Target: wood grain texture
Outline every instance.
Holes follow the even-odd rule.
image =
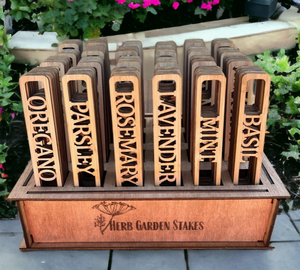
[[[124,42],[118,50],[116,66],[110,73],[107,39],[100,38],[87,41],[79,66],[70,69],[70,61],[78,63],[81,51],[80,46],[71,50],[71,40],[62,50],[63,55],[55,56],[57,63],[50,59],[45,60],[45,67],[40,67],[27,75],[30,80],[22,94],[26,99],[38,96],[36,104],[51,121],[62,115],[62,109],[52,104],[61,104],[62,98],[50,91],[60,85],[59,73],[62,80],[70,146],[72,153],[72,167],[70,172],[64,172],[63,182],[53,186],[35,184],[38,173],[34,155],[8,198],[17,202],[24,235],[20,250],[71,249],[176,249],[181,248],[210,249],[215,248],[270,249],[270,240],[281,198],[288,198],[289,194],[269,161],[262,151],[268,102],[269,79],[261,69],[250,66],[248,59],[237,50],[232,42],[227,39],[219,39],[212,42],[212,53],[231,82],[235,81],[234,92],[233,109],[232,141],[238,142],[230,150],[229,162],[221,160],[225,94],[225,76],[209,54],[202,40],[190,40],[185,43],[184,76],[184,92],[190,96],[184,99],[184,129],[181,130],[181,78],[175,42],[158,42],[155,47],[154,80],[143,82],[142,43],[137,41]],[[62,139],[64,125],[62,120],[53,125],[52,133],[57,134],[59,147],[66,145]],[[143,105],[150,107],[151,88],[153,93],[153,117],[143,117]],[[114,129],[114,143],[107,132],[110,128],[108,116],[112,116]],[[40,97],[47,101],[47,109],[53,110],[45,113]],[[182,139],[183,131],[189,133],[186,144]],[[25,116],[32,122],[31,111],[27,109]],[[43,132],[41,126],[35,125],[32,130]],[[143,102],[143,86],[145,86],[146,98]],[[165,176],[172,181],[164,181]]]
[[[68,173],[67,155],[62,108],[62,100],[59,79],[59,70],[55,67],[36,67],[19,79],[25,119],[29,141],[30,151],[33,162],[33,168],[35,172],[35,182],[36,186],[51,185],[63,186]]]
[[[226,38],[218,38],[211,41],[211,54],[214,59],[218,62],[217,57],[217,52],[219,48],[231,47],[233,48],[237,47],[235,45],[230,39]]]
[[[234,184],[239,184],[240,164],[245,162],[246,158],[249,158],[248,177],[253,184],[259,184],[260,180],[260,174],[263,155],[263,151],[266,128],[266,122],[269,104],[270,82],[270,76],[258,67],[244,66],[238,68],[236,72],[236,80],[234,96],[234,100],[232,120],[232,124],[231,141],[235,141],[235,143],[230,145],[229,162],[229,172],[232,178]],[[246,94],[248,91],[249,81],[255,81],[256,86],[255,103],[252,105],[245,105]]]
[[[39,201],[25,202],[25,210],[27,214],[28,226],[34,242],[50,243],[77,242],[179,242],[252,242],[263,241],[272,208],[271,200],[258,199],[254,200],[243,200],[166,200],[138,201],[104,201],[100,200],[92,201],[57,201],[53,202]],[[187,209],[194,209],[188,212]]]
[[[261,185],[253,185],[249,183],[245,185],[234,185],[228,171],[228,163],[223,161],[221,177],[222,185],[218,186],[211,185],[197,186],[194,185],[191,170],[191,164],[188,159],[187,154],[187,144],[182,143],[182,150],[181,154],[182,160],[182,186],[171,187],[169,186],[155,186],[153,181],[154,177],[153,154],[152,120],[147,118],[146,139],[146,143],[144,144],[145,154],[144,168],[145,172],[144,177],[144,186],[138,187],[119,187],[115,186],[116,180],[114,156],[113,150],[110,156],[109,162],[104,164],[104,168],[106,172],[105,179],[103,187],[74,187],[72,173],[69,174],[63,187],[36,187],[34,181],[34,175],[32,169],[32,162],[29,163],[16,185],[7,199],[14,200],[60,200],[63,198],[66,200],[94,200],[99,198],[100,195],[102,199],[116,200],[131,199],[135,200],[144,199],[150,200],[155,199],[171,199],[175,197],[179,199],[221,199],[266,198],[279,199],[284,198],[288,198],[289,194],[285,187],[266,156],[263,156],[263,164],[261,174]],[[204,169],[209,165],[206,161],[201,164]],[[249,162],[245,162],[245,169]]]
[[[104,171],[103,170],[103,155],[101,146],[100,125],[98,110],[96,83],[96,72],[94,68],[89,67],[72,67],[62,79],[67,121],[72,163],[72,167],[74,186],[84,185],[101,186],[101,182],[103,182]],[[83,86],[82,82],[86,84],[86,88],[79,89],[73,86],[78,82]],[[77,90],[83,90],[81,92]]]
[[[162,42],[156,45],[157,50],[155,52],[157,57],[155,60],[155,71],[152,83],[153,105],[153,139],[154,161],[154,181],[156,186],[164,184],[180,186],[181,184],[181,111],[182,89],[182,80],[180,71],[178,67],[176,47],[174,49],[175,55],[170,57],[164,56],[169,52],[163,53],[162,47],[174,46],[174,44],[164,43]],[[174,61],[167,61],[171,58]],[[157,53],[159,51],[162,53]]]
[[[116,185],[121,187],[124,183],[128,183],[132,185],[141,186],[143,185],[143,155],[142,122],[141,81],[140,72],[135,68],[115,68],[110,79],[110,87],[111,107],[113,128],[114,142],[115,169],[116,177]]]
[[[104,62],[104,66],[103,70],[104,74],[104,83],[103,85],[105,93],[108,93],[108,98],[109,96],[109,80],[111,72],[109,53],[108,46],[108,42],[106,38],[105,37],[101,37],[96,39],[91,39],[86,42],[86,45],[83,52],[82,53],[82,58],[94,57],[94,56],[102,58]],[[108,130],[110,144],[112,141],[112,130],[110,102],[108,100],[107,105],[107,116]]]
[[[225,161],[228,161],[229,155],[231,130],[232,114],[233,107],[235,86],[236,74],[236,68],[243,66],[253,66],[252,61],[248,58],[240,53],[235,53],[231,52],[224,56],[223,60],[223,70],[227,79],[226,90],[226,96],[225,117],[224,140],[224,144],[223,157]],[[253,90],[253,82],[249,81],[247,87],[246,99],[245,100],[246,104],[251,105],[253,104]],[[249,101],[247,100],[249,97]]]
[[[83,48],[83,44],[82,40],[78,39],[68,39],[70,40],[65,40],[61,42],[58,46],[58,52],[60,52],[66,49],[75,49],[82,53]]]
[[[191,78],[195,75],[191,73],[191,63],[192,57],[197,56],[210,56],[210,54],[207,48],[205,47],[189,47],[187,53],[187,66],[186,68],[187,78],[185,83],[186,85],[185,93],[182,95],[186,97],[185,98],[183,108],[183,121],[185,130],[186,140],[189,144],[190,137],[191,125],[191,112],[192,114],[191,107],[191,91],[192,93],[191,84],[192,83]]]
[[[266,246],[269,246],[270,244],[271,236],[274,228],[276,217],[277,216],[280,203],[280,200],[274,199],[272,202],[272,207],[268,223],[266,233],[265,233],[263,241]]]
[[[199,67],[195,70],[195,87],[193,95],[194,98],[193,103],[193,115],[191,148],[192,166],[192,172],[195,185],[199,185],[200,179],[200,163],[207,159],[211,159],[211,168],[212,180],[214,185],[221,185],[222,150],[224,117],[225,97],[226,79],[220,68],[215,66],[207,67],[209,66]],[[207,81],[214,81],[216,86],[214,95],[215,99],[212,106],[202,106],[202,92],[203,84]]]
[[[23,245],[28,248],[31,247],[34,242],[33,241],[32,237],[28,224],[27,217],[25,209],[25,205],[24,201],[18,201],[16,205],[17,205],[20,217],[20,220],[22,227],[24,238]]]
[[[182,91],[183,95],[182,101],[182,105],[183,113],[182,111],[183,119],[183,127],[187,128],[186,127],[186,123],[187,104],[187,90],[189,78],[189,73],[188,69],[189,63],[189,59],[188,50],[192,47],[197,47],[201,49],[201,48],[205,50],[205,44],[203,40],[201,39],[187,39],[189,40],[185,40],[183,48],[183,87]]]
[[[110,106],[107,105],[110,104],[109,89],[105,89],[105,80],[106,80],[104,72],[104,60],[100,57],[94,56],[96,57],[86,57],[81,59],[78,64],[78,67],[90,67],[95,69],[96,73],[96,89],[97,93],[96,98],[98,99],[94,101],[98,103],[97,109],[98,107],[98,113],[97,111],[100,126],[101,140],[101,145],[103,156],[103,161],[107,162],[109,155],[109,150],[110,136],[109,132],[111,124],[109,123],[110,117]]]
[[[61,82],[62,78],[67,72],[71,66],[71,61],[70,57],[64,56],[50,56],[41,63],[40,62],[40,67],[57,67],[59,70],[59,75],[60,89],[62,92],[62,87]],[[70,164],[71,163],[71,159],[69,146],[68,139],[68,134],[64,107],[63,94],[61,94],[63,110],[64,128],[65,132],[66,146],[68,163]]]
[[[88,243],[84,242],[78,243],[33,243],[28,249],[25,245],[23,240],[20,246],[20,251],[29,251],[52,250],[99,250],[116,249],[120,250],[125,249],[125,250],[148,249],[153,249],[157,250],[166,249],[203,249],[207,250],[216,249],[226,249],[261,250],[271,250],[275,248],[271,246],[265,246],[263,242],[197,242],[193,242],[159,243],[148,242],[138,243]]]
[[[77,66],[77,65],[81,58],[81,54],[79,50],[75,49],[65,49],[61,51],[56,54],[56,56],[65,56],[70,58],[71,62],[71,66],[73,67]]]
[[[190,62],[191,67],[190,68],[189,81],[190,79],[190,98],[189,111],[185,113],[188,115],[187,120],[187,128],[191,130],[194,123],[194,112],[197,108],[194,108],[194,99],[195,101],[194,93],[196,85],[195,82],[195,72],[198,67],[216,66],[216,63],[212,57],[207,55],[196,55],[191,57]],[[214,83],[215,82],[207,81],[206,80],[205,85],[202,85],[201,101],[201,105],[197,102],[197,106],[202,106],[205,105],[209,106],[213,105],[213,99],[215,98],[216,86]],[[193,149],[193,140],[192,136],[193,136],[192,132],[186,132],[186,137],[189,134],[190,137],[188,141],[188,145],[189,157],[191,161],[193,152],[191,149]]]

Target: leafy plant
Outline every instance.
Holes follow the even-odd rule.
[[[19,83],[12,82],[12,77],[10,76],[11,68],[11,64],[14,59],[13,55],[9,53],[8,42],[10,39],[10,35],[7,35],[3,25],[0,25],[0,100],[1,116],[0,120],[4,121],[8,124],[15,116],[15,112],[22,112],[22,106],[19,94],[15,90]]]
[[[268,128],[272,131],[279,128],[283,128],[287,127],[292,138],[296,139],[296,136],[300,134],[300,119],[298,119],[300,111],[300,95],[299,97],[300,89],[300,56],[298,56],[296,63],[292,64],[290,63],[289,58],[285,53],[285,49],[281,49],[276,56],[273,56],[269,50],[262,55],[257,55],[258,59],[254,64],[261,67],[270,75],[272,84],[272,93],[270,99],[271,103],[270,107],[268,120],[267,124]],[[300,55],[300,51],[298,51],[298,55]],[[297,144],[300,142],[296,140]]]
[[[19,149],[24,148],[22,144],[20,148],[20,143],[24,139],[23,132],[20,132],[25,121],[19,120],[22,116],[22,106],[17,82],[18,78],[13,79],[12,76],[15,72],[11,68],[12,61],[14,60],[14,56],[9,51],[8,43],[10,39],[10,35],[7,35],[5,30],[3,24],[0,24],[0,218],[5,217],[15,217],[17,210],[13,203],[5,200],[16,180],[17,175],[14,175],[19,169],[13,167],[21,165],[23,161],[21,157]],[[25,149],[28,148],[27,140],[25,144]],[[28,155],[24,154],[24,158],[26,159]],[[1,14],[4,14],[1,6]],[[25,166],[20,166],[21,170]],[[0,19],[4,19],[2,15]]]
[[[41,32],[48,31],[55,31],[58,35],[58,39],[61,40],[71,37],[90,38],[95,38],[100,36],[101,30],[106,24],[110,24],[113,30],[117,31],[121,24],[125,14],[131,10],[127,6],[119,5],[116,1],[108,0],[99,1],[93,0],[83,0],[66,1],[48,0],[44,1],[22,0],[13,0],[11,11],[12,16],[17,19],[26,18],[31,14],[29,18],[35,21],[41,21],[42,25]],[[21,5],[23,6],[25,2],[30,3],[29,8],[25,11],[20,9]]]
[[[35,22],[40,21],[42,26],[39,32],[52,31],[57,32],[59,40],[70,38],[96,38],[100,36],[103,29],[111,28],[114,31],[119,31],[125,16],[130,13],[132,19],[136,22],[143,24],[148,16],[148,14],[157,15],[159,11],[165,10],[166,13],[173,12],[173,16],[177,16],[181,9],[189,12],[181,16],[191,16],[190,23],[194,20],[193,17],[206,16],[212,10],[223,8],[230,11],[233,7],[233,0],[214,0],[210,1],[206,0],[180,0],[176,1],[172,0],[107,0],[65,0],[61,1],[53,0],[11,0],[10,13],[15,20],[18,21],[25,19]],[[127,31],[132,32],[132,28]]]
[[[37,3],[33,0],[10,0],[11,4],[11,9],[10,13],[13,18],[17,21],[18,21],[25,18],[26,19],[30,20],[32,15],[32,14],[37,7]]]
[[[281,49],[277,54],[267,51],[263,54],[257,55],[257,60],[254,64],[263,68],[271,77],[271,87],[270,104],[267,125],[269,131],[274,134],[278,134],[280,131],[281,136],[279,145],[282,150],[281,153],[281,157],[282,163],[293,164],[290,168],[291,172],[295,168],[299,168],[300,154],[300,81],[300,52],[298,44],[297,56],[294,62],[291,62],[285,50]],[[291,193],[294,200],[293,208],[294,206],[299,204],[300,208],[300,171],[293,176],[287,178],[288,189]],[[287,177],[285,172],[279,172],[286,179]],[[286,138],[282,137],[284,134]],[[297,165],[295,166],[295,161]]]
[[[7,156],[8,146],[1,144],[0,145],[0,197],[4,197],[8,195],[9,194],[7,190],[7,188],[5,184],[7,175],[3,172],[5,171],[4,167],[3,163],[4,165]]]

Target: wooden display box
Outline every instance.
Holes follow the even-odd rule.
[[[245,185],[234,185],[229,175],[226,161],[222,165],[221,186],[214,186],[209,183],[209,174],[207,185],[203,186],[194,186],[191,173],[191,163],[187,160],[186,143],[182,143],[182,186],[154,186],[153,148],[152,137],[152,118],[147,120],[144,148],[145,161],[144,166],[144,187],[115,187],[114,158],[113,151],[111,150],[109,162],[105,163],[104,168],[106,172],[105,181],[102,187],[74,187],[71,171],[63,187],[35,187],[31,161],[8,198],[17,202],[24,233],[24,238],[20,250],[67,249],[182,249],[188,248],[195,249],[235,248],[240,249],[270,249],[270,239],[277,213],[280,199],[290,197],[288,193],[266,156],[264,156],[260,181],[260,185],[249,185],[245,180]],[[205,176],[207,171],[200,172]]]
[[[228,79],[236,84],[227,88],[230,97],[234,94],[227,106],[233,113],[224,115],[226,77],[209,53],[203,42],[187,41],[183,76],[180,71],[174,42],[160,42],[156,44],[154,75],[152,85],[143,81],[142,56],[142,44],[136,41],[120,48],[116,54],[116,60],[122,55],[128,57],[118,61],[110,74],[106,39],[92,40],[81,55],[90,59],[80,60],[78,66],[71,68],[61,79],[57,68],[36,68],[20,78],[21,91],[32,159],[8,198],[17,202],[24,234],[20,250],[65,249],[154,249],[213,248],[268,249],[280,199],[290,196],[263,151],[270,82],[269,76],[260,68],[241,65],[248,59],[238,52],[225,62]],[[222,162],[223,134],[224,122],[231,129],[231,140],[225,140],[224,147],[230,143],[229,154]],[[230,40],[222,38],[213,41],[211,51],[215,54],[219,47],[235,46]],[[64,121],[68,128],[67,141],[63,136]],[[70,150],[71,160],[67,156],[66,140]],[[64,101],[65,120],[61,108],[61,100]],[[181,112],[185,112],[183,119],[183,128],[181,128]],[[64,99],[60,99],[60,80]],[[153,93],[153,107],[148,96]],[[110,130],[110,114],[112,118],[112,134]],[[109,144],[113,133],[114,144]],[[100,140],[108,130],[106,139]],[[98,102],[102,110],[98,113]],[[185,107],[181,111],[181,101]],[[181,90],[182,79],[185,84]],[[198,68],[192,69],[194,63]]]

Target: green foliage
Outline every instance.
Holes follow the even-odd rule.
[[[13,17],[13,19],[17,21],[17,22],[23,19],[31,20],[35,21],[37,17],[37,14],[44,11],[43,7],[50,4],[54,0],[42,0],[44,1],[37,0],[39,1],[33,0],[10,0],[11,5],[10,8],[9,14]],[[43,2],[43,5],[42,5],[38,2]]]
[[[207,15],[207,12],[209,11],[200,8],[200,6],[197,6],[195,10],[195,13],[193,14],[198,15],[205,15],[203,16]]]
[[[1,144],[0,145],[0,164],[3,164],[4,163],[7,156],[8,146]]]
[[[300,61],[299,56],[296,63],[291,64],[288,57],[285,53],[285,49],[281,49],[277,55],[273,56],[270,50],[261,55],[257,55],[258,59],[254,64],[261,67],[270,75],[272,84],[271,102],[267,126],[272,131],[281,128],[291,126],[300,128],[300,124],[296,121],[300,110],[300,99],[299,95],[300,87]]]
[[[10,13],[15,20],[18,21],[24,18],[30,20],[30,16],[32,12],[32,10],[30,7],[30,5],[32,1],[28,0],[10,0],[11,4],[11,11]]]
[[[6,55],[9,51],[8,44],[9,38],[10,40],[10,35],[6,35],[6,32],[3,25],[4,24],[0,25],[0,53],[2,56]]]
[[[10,148],[8,142],[17,141],[17,139],[12,137],[20,135],[21,134],[14,134],[14,136],[10,133],[13,120],[18,112],[22,112],[22,105],[20,99],[20,95],[17,90],[18,83],[13,81],[11,76],[12,72],[11,65],[14,59],[14,57],[9,51],[8,43],[10,39],[10,35],[7,35],[2,22],[0,25],[0,165],[1,163],[0,172],[0,217],[13,217],[16,213],[16,208],[13,203],[6,201],[5,199],[9,193],[9,184],[7,183],[12,181],[8,178],[6,162],[10,155],[14,156],[14,153],[9,152]],[[4,14],[1,6],[1,14]],[[23,10],[27,10],[25,7]]]
[[[46,31],[55,31],[58,35],[58,39],[61,40],[68,38],[95,38],[99,37],[101,33],[101,29],[105,27],[105,25],[110,24],[113,30],[117,31],[120,28],[117,26],[121,24],[125,14],[131,10],[125,5],[120,5],[115,1],[106,0],[102,1],[91,0],[79,1],[57,1],[53,0],[45,1],[38,0],[36,6],[36,10],[40,10],[39,15],[35,14],[33,18],[42,21],[42,27],[39,31],[42,33]],[[20,2],[19,0],[14,1]]]
[[[275,134],[281,134],[281,136],[286,136],[286,138],[280,137],[281,140],[278,145],[281,150],[281,164],[278,169],[282,171],[278,173],[285,179],[286,177],[286,184],[292,196],[293,203],[291,208],[296,209],[300,209],[300,177],[294,175],[296,174],[300,175],[299,169],[300,153],[300,98],[299,94],[300,90],[300,50],[297,51],[298,56],[292,64],[284,49],[281,49],[277,54],[267,51],[263,54],[257,56],[257,60],[254,64],[263,68],[271,77],[271,86],[270,105],[267,123],[267,126],[271,133]],[[287,173],[283,171],[285,164],[294,164],[292,165],[286,165],[293,174],[290,174],[287,178]],[[288,210],[290,206],[286,202],[283,203],[285,210]]]
[[[10,76],[11,68],[11,64],[14,60],[14,56],[9,53],[8,42],[10,39],[10,35],[7,35],[3,25],[0,25],[0,84],[0,108],[2,108],[2,112],[0,116],[0,120],[5,121],[9,124],[12,119],[11,114],[15,112],[22,112],[22,106],[19,94],[15,90],[19,83],[12,82],[12,77]]]
[[[52,31],[57,32],[59,41],[68,38],[96,38],[100,36],[103,28],[109,27],[114,31],[119,31],[126,13],[130,13],[133,19],[140,23],[144,23],[149,13],[157,15],[158,11],[165,10],[172,12],[176,12],[172,7],[174,0],[160,0],[160,4],[155,5],[153,4],[145,8],[143,6],[144,0],[137,0],[133,1],[136,4],[140,4],[139,8],[133,9],[127,7],[132,1],[128,0],[121,4],[114,0],[76,0],[70,1],[64,0],[60,1],[56,0],[11,0],[10,14],[17,21],[25,19],[35,22],[40,22],[42,26],[39,32]],[[179,2],[178,13],[184,6],[190,14],[187,14],[193,22],[193,17],[206,16],[210,11],[200,8],[201,4],[209,2],[208,0],[198,1],[187,3],[187,0],[176,0]],[[218,4],[213,5],[212,9],[216,11],[220,6],[230,11],[233,7],[233,0],[223,0]]]

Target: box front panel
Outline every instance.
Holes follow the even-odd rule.
[[[270,216],[272,203],[272,199],[247,199],[245,200],[186,200],[116,201],[25,201],[25,208],[29,229],[34,242],[104,242],[175,242],[186,241],[190,242],[209,241],[242,241],[251,242],[262,241],[265,233]]]

